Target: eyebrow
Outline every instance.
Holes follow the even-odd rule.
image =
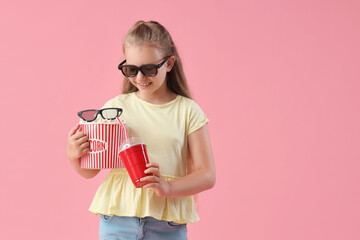
[[[126,58],[124,61],[120,63],[121,65],[125,63],[126,61],[126,65],[131,65],[139,67],[141,66],[148,65],[158,65],[158,63],[148,63],[139,65],[131,64],[127,63],[127,62]],[[157,61],[162,61],[160,63],[165,59],[162,59]]]

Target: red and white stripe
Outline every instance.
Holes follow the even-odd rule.
[[[94,142],[100,142],[105,143],[105,150],[97,151],[92,151],[87,153],[81,157],[81,168],[95,169],[114,168],[119,168],[124,167],[119,155],[119,151],[120,145],[125,139],[125,134],[123,129],[119,123],[80,123],[82,126],[84,134],[88,136],[89,140],[93,143]]]

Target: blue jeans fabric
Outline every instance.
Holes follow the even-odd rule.
[[[186,224],[177,224],[177,223],[160,220],[150,217],[141,218],[135,217],[124,217],[114,216],[100,215],[100,223],[99,234],[100,240],[187,240],[187,229]]]

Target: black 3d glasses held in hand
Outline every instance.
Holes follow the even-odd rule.
[[[78,116],[82,119],[87,122],[91,122],[95,120],[97,117],[99,113],[103,119],[109,120],[113,120],[121,115],[123,111],[123,109],[119,108],[104,108],[100,110],[91,109],[78,112]]]
[[[141,71],[144,76],[151,77],[156,76],[158,72],[158,70],[170,57],[171,56],[167,56],[162,62],[158,64],[149,64],[141,65],[140,67],[133,65],[122,65],[127,61],[125,60],[119,64],[118,69],[122,71],[123,75],[127,77],[135,77],[138,73],[139,69]]]

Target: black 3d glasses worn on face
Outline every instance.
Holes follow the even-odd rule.
[[[78,116],[85,121],[90,122],[94,121],[97,117],[99,113],[103,119],[109,120],[113,120],[121,115],[123,111],[123,109],[119,108],[103,108],[105,109],[97,110],[93,109],[85,110],[78,112]]]
[[[167,56],[162,62],[158,64],[148,64],[142,65],[139,67],[138,67],[134,65],[122,65],[127,61],[125,60],[119,64],[118,69],[122,71],[123,75],[127,77],[135,77],[138,73],[139,69],[141,71],[144,76],[151,77],[156,76],[158,72],[158,70],[170,57],[171,56]]]

